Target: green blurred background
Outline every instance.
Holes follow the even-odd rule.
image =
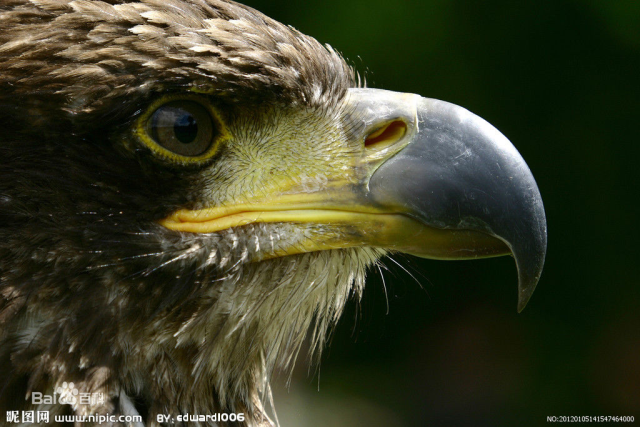
[[[379,271],[371,272],[362,304],[350,304],[319,367],[308,374],[306,364],[298,363],[289,391],[284,386],[285,376],[276,377],[276,406],[282,427],[329,426],[444,426],[544,425],[550,415],[633,415],[640,421],[640,289],[638,277],[638,163],[640,92],[640,0],[484,0],[367,1],[363,0],[249,0],[245,3],[338,49],[365,76],[370,87],[417,93],[462,105],[491,122],[515,144],[536,176],[545,204],[549,229],[549,245],[546,267],[536,292],[523,314],[516,314],[516,271],[512,258],[467,262],[437,262],[401,256],[385,260],[388,307]]]

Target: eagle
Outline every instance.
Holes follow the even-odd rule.
[[[13,411],[46,412],[53,426],[73,419],[60,416],[103,416],[102,425],[275,425],[267,413],[271,398],[269,380],[275,369],[291,369],[307,339],[312,359],[317,359],[348,298],[359,298],[364,289],[366,271],[388,253],[398,252],[434,259],[467,259],[512,255],[518,268],[518,310],[524,308],[540,277],[546,252],[547,230],[541,195],[528,166],[508,139],[486,121],[461,107],[443,101],[370,88],[337,51],[246,6],[227,0],[2,0],[0,8],[0,408],[4,422],[22,422]],[[175,418],[186,413],[197,418]]]

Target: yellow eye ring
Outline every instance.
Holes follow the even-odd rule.
[[[157,157],[181,164],[195,164],[203,162],[213,157],[219,149],[221,142],[229,138],[229,133],[218,111],[214,108],[200,96],[187,94],[166,96],[155,102],[138,118],[136,126],[136,135]]]

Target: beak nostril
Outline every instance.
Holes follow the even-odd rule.
[[[375,148],[379,149],[398,141],[407,133],[407,124],[401,120],[395,120],[388,123],[365,138],[364,144],[366,148]]]

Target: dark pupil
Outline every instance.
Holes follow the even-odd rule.
[[[181,143],[186,144],[192,143],[196,139],[198,132],[198,127],[197,123],[195,119],[190,113],[185,112],[176,119],[174,126],[174,132],[176,137]]]

